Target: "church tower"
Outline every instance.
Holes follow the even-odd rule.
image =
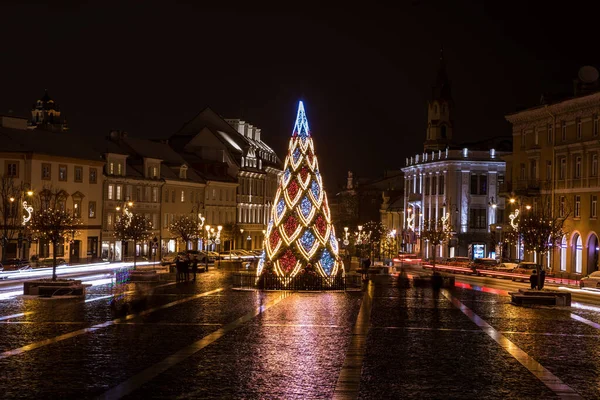
[[[424,143],[424,151],[433,151],[444,150],[452,143],[452,132],[453,128],[452,117],[453,103],[451,95],[450,83],[447,75],[444,57],[443,56],[443,50],[440,51],[440,62],[435,83],[432,89],[432,97],[428,104],[428,120],[426,140]]]
[[[47,90],[46,90],[43,97],[34,104],[31,111],[31,119],[30,124],[31,128],[50,131],[67,131],[68,129],[66,119],[61,117],[60,108],[48,94]]]

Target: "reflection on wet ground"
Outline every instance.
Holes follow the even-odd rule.
[[[229,274],[216,271],[201,275],[195,283],[130,284],[126,278],[92,287],[85,299],[37,299],[18,297],[0,301],[0,383],[3,398],[199,398],[270,398],[293,399],[330,398],[503,398],[600,398],[600,309],[579,304],[557,308],[532,308],[514,307],[504,291],[466,285],[439,292],[427,288],[371,286],[368,292],[324,293],[261,292],[233,290]]]

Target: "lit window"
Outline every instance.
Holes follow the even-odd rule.
[[[580,218],[581,204],[581,196],[579,195],[575,195],[574,198],[575,207],[574,212],[574,217],[576,218]]]
[[[65,165],[59,165],[59,181],[67,181],[67,166]]]
[[[184,202],[185,200],[185,191],[183,190],[181,190],[181,202]]]
[[[74,181],[77,182],[82,182],[83,178],[83,168],[81,167],[76,166],[74,169]]]
[[[94,184],[97,183],[97,172],[96,168],[90,168],[89,173],[89,182],[90,184]]]
[[[107,199],[109,200],[113,200],[114,196],[114,185],[110,184],[109,186],[108,184],[108,188]]]
[[[567,243],[566,236],[563,236],[560,247],[560,270],[562,271],[566,271],[566,261],[567,247]]]
[[[592,218],[596,218],[597,216],[597,199],[598,199],[597,195],[591,195],[591,199],[590,216]]]

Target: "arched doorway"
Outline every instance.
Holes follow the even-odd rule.
[[[574,272],[578,274],[582,274],[582,258],[583,248],[581,236],[577,232],[573,236],[572,244],[573,256],[573,260]]]
[[[598,238],[595,233],[591,233],[588,239],[587,248],[587,268],[586,270],[587,274],[590,274],[598,269],[598,261],[599,247],[600,247]]]

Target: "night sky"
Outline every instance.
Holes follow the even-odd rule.
[[[26,114],[45,90],[59,103],[72,131],[82,135],[105,135],[111,129],[127,130],[133,136],[153,138],[168,137],[207,105],[227,118],[241,118],[261,128],[263,139],[283,157],[292,128],[298,99],[304,100],[321,167],[329,192],[344,184],[348,169],[362,177],[376,177],[388,169],[403,167],[405,157],[421,152],[426,129],[426,106],[438,66],[439,50],[443,46],[455,104],[455,139],[461,142],[511,133],[503,115],[538,103],[542,92],[570,92],[579,67],[586,65],[600,66],[600,55],[593,9],[570,1],[554,9],[546,1],[528,5],[503,1],[411,1],[394,8],[363,1],[363,8],[312,8],[295,1],[296,10],[287,11],[252,9],[253,2],[219,8],[198,2],[130,3],[126,6],[92,5],[28,2],[0,6],[2,44],[0,113]]]

